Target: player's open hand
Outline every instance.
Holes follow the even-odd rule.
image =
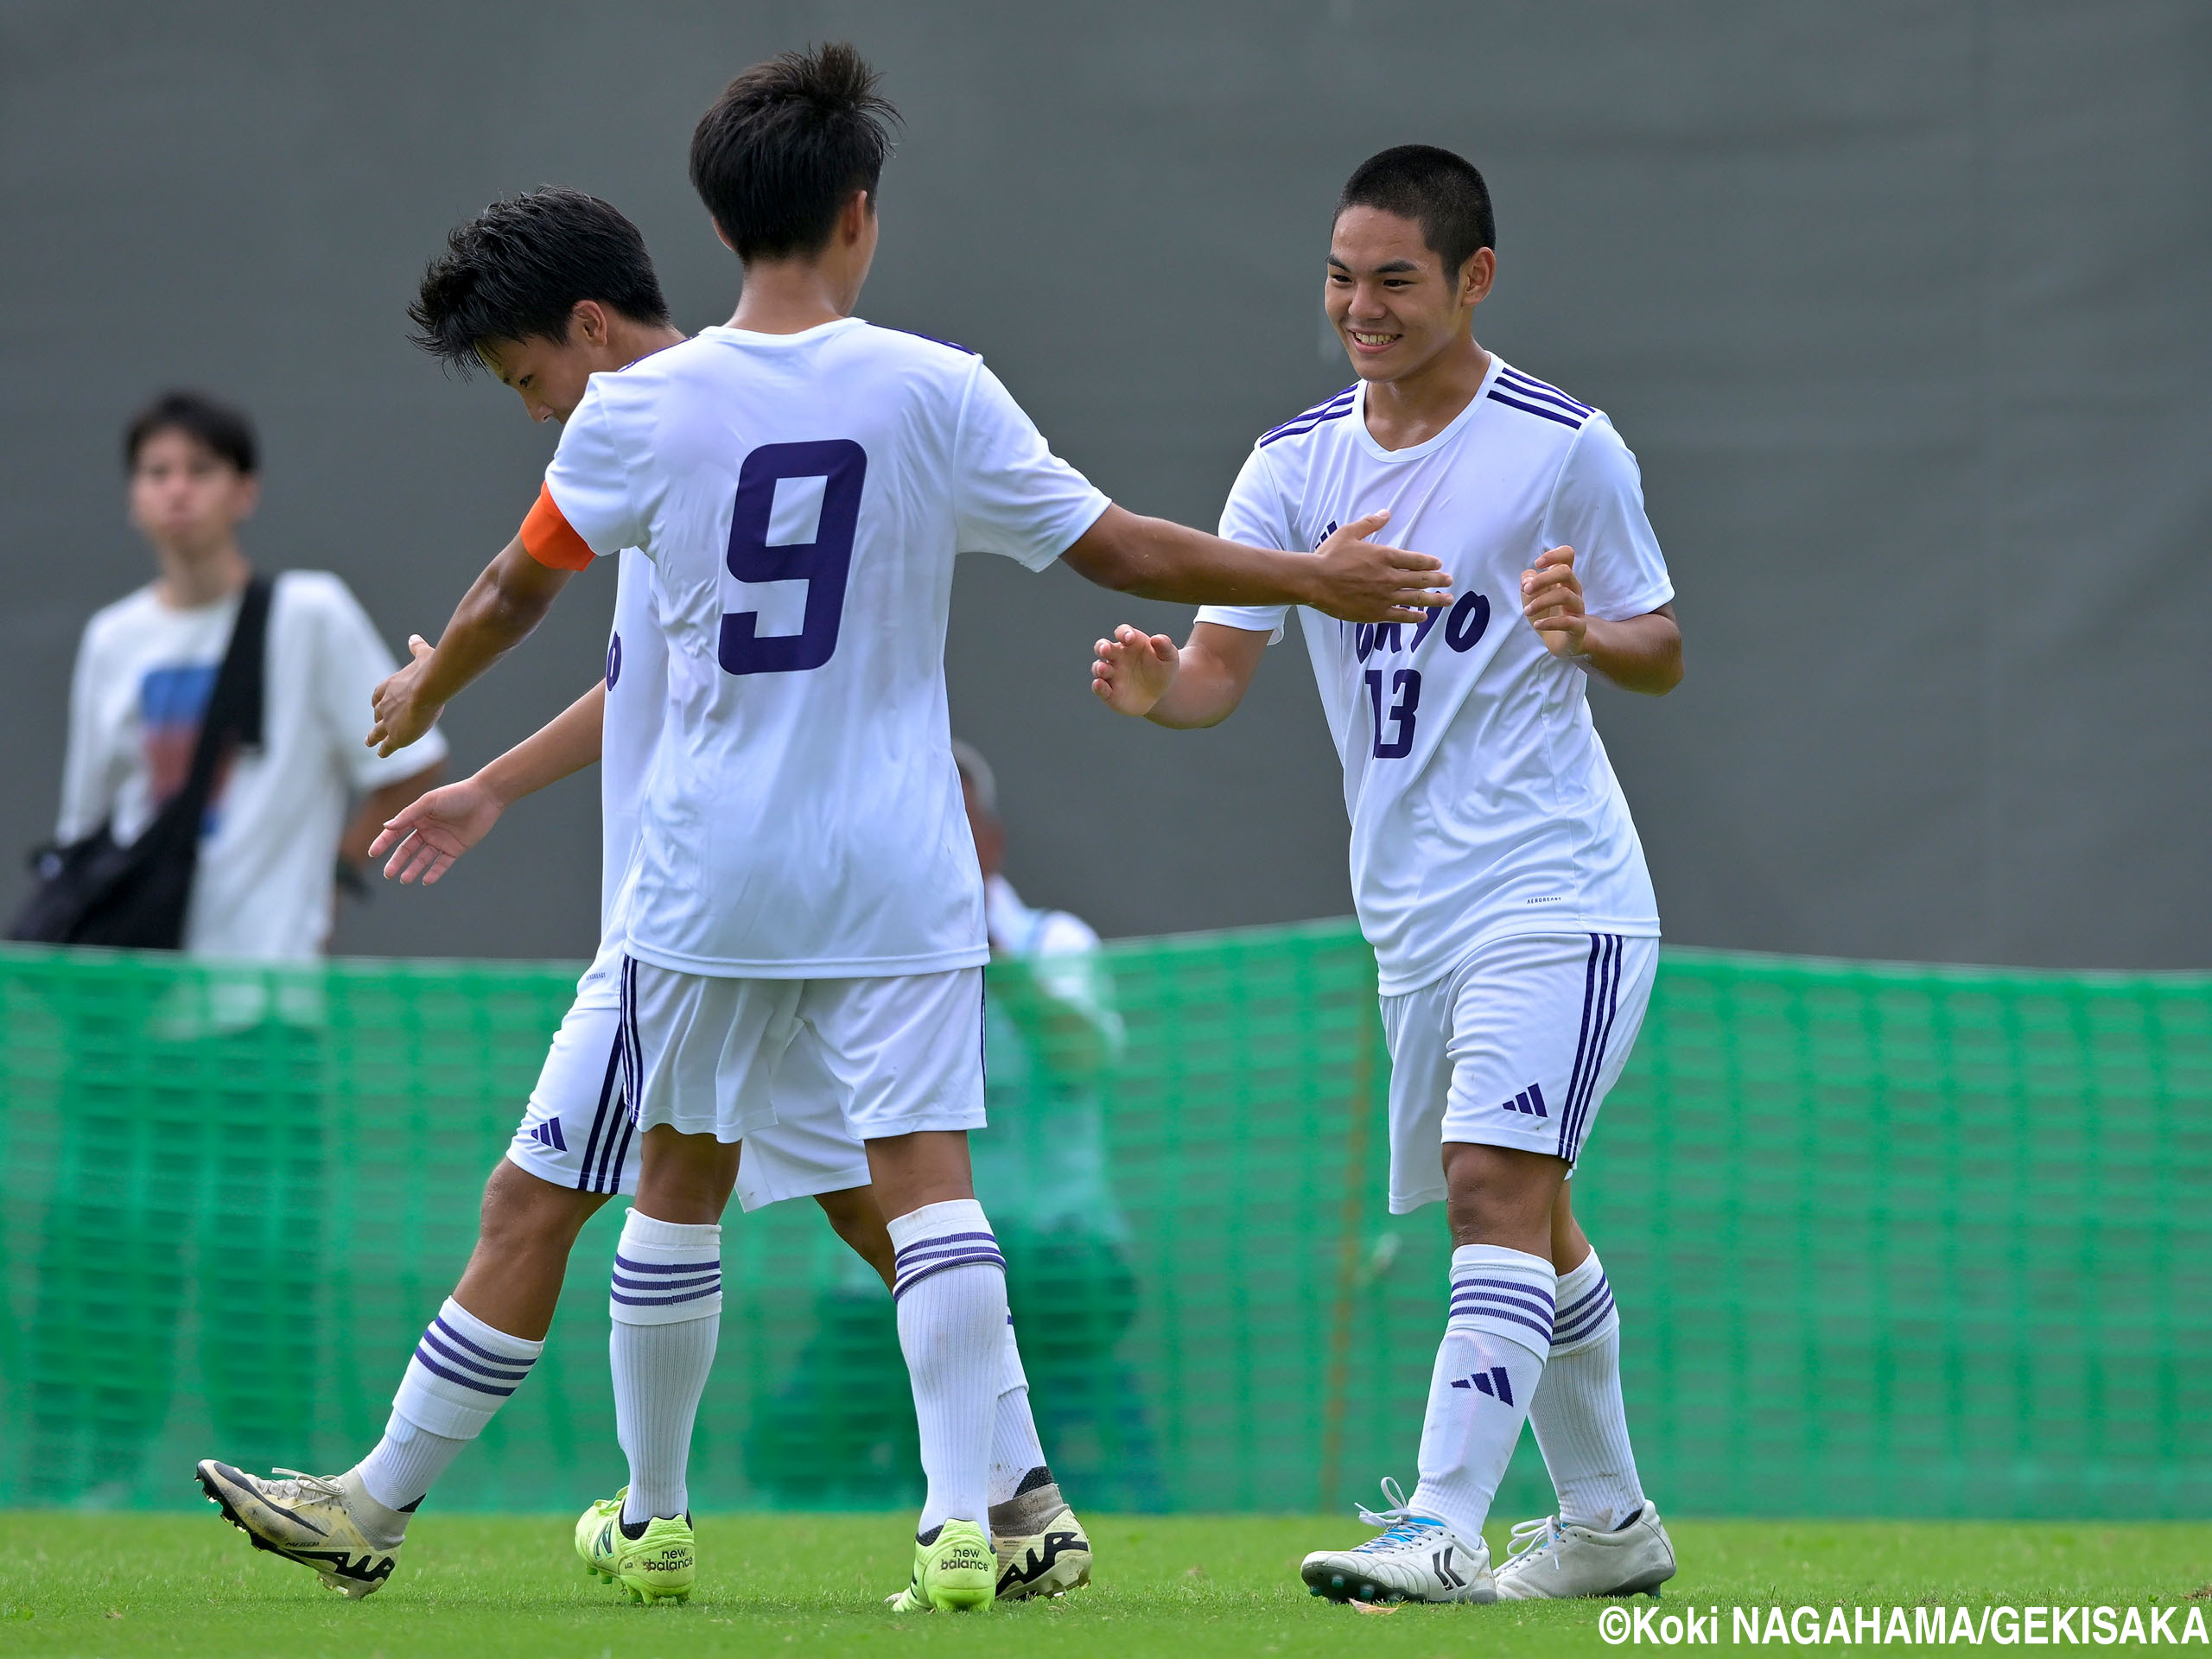
[[[381,756],[389,756],[420,740],[435,722],[441,708],[422,702],[416,694],[435,651],[420,635],[412,635],[408,641],[412,660],[375,687],[372,697],[374,722],[365,741]]]
[[[1117,712],[1141,717],[1149,713],[1174,682],[1179,664],[1179,652],[1172,639],[1164,635],[1148,635],[1133,626],[1121,625],[1111,638],[1095,641],[1092,688],[1098,698]]]
[[[1573,549],[1563,545],[1547,550],[1521,577],[1524,614],[1554,656],[1571,659],[1583,655],[1587,623],[1582,588],[1573,569]]]
[[[406,885],[419,880],[425,887],[435,884],[452,864],[487,834],[502,813],[505,803],[474,777],[426,792],[388,821],[367,850],[372,859],[391,852],[383,874]]]
[[[1317,550],[1316,593],[1307,602],[1327,615],[1355,623],[1421,621],[1425,611],[1451,604],[1450,580],[1438,558],[1367,540],[1387,523],[1390,514],[1384,509],[1355,520],[1333,531]]]

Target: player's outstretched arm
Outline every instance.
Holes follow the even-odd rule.
[[[1580,663],[1629,690],[1655,696],[1664,696],[1680,683],[1683,671],[1681,636],[1671,602],[1644,614],[1614,621],[1586,614],[1582,584],[1573,568],[1574,550],[1561,545],[1546,550],[1522,578],[1524,615],[1554,655]]]
[[[1374,513],[1336,531],[1312,554],[1260,549],[1229,541],[1162,519],[1142,518],[1111,505],[1062,557],[1077,573],[1103,587],[1142,597],[1197,604],[1243,605],[1301,604],[1344,620],[1419,622],[1425,610],[1450,605],[1449,581],[1436,557],[1367,540],[1388,521],[1388,512]]]
[[[1269,633],[1200,621],[1179,652],[1166,635],[1148,635],[1128,624],[1119,626],[1111,639],[1095,642],[1093,693],[1118,712],[1179,729],[1211,727],[1227,718],[1241,702],[1268,643]]]
[[[543,564],[529,554],[518,535],[486,569],[460,603],[435,649],[418,636],[410,638],[411,661],[377,687],[372,696],[374,722],[365,741],[381,755],[390,755],[419,740],[431,727],[447,702],[531,632],[545,614],[572,572]]]
[[[423,794],[389,819],[367,850],[371,858],[391,853],[384,872],[387,879],[433,885],[455,861],[487,835],[508,804],[599,760],[601,750],[606,689],[602,680],[546,725],[466,779]]]

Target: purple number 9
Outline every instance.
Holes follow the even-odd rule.
[[[758,612],[749,610],[722,614],[717,659],[733,675],[809,671],[828,663],[836,647],[867,463],[862,447],[849,439],[765,445],[749,453],[741,467],[726,560],[730,576],[743,583],[804,581],[808,584],[802,628],[797,634],[761,637],[757,634]],[[778,484],[785,480],[823,480],[819,514],[812,541],[769,545]]]

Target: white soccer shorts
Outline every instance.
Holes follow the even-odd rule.
[[[982,974],[980,967],[916,975],[810,980],[749,979],[700,976],[625,958],[621,980],[626,1078],[639,1131],[660,1125],[748,1144],[779,1128],[798,1142],[836,1135],[856,1143],[926,1130],[969,1130],[984,1125]]]
[[[525,1171],[557,1186],[596,1193],[634,1195],[640,1154],[622,1082],[620,1018],[615,1005],[579,1003],[569,1009],[557,1032],[506,1157]],[[778,1072],[778,1094],[793,1102],[784,1120],[745,1138],[735,1195],[748,1212],[774,1202],[865,1185],[870,1179],[864,1147],[847,1132],[836,1104],[836,1085],[803,1033]]]
[[[1510,937],[1483,944],[1441,980],[1408,993],[1380,999],[1392,1065],[1389,1099],[1391,1149],[1390,1211],[1402,1214],[1446,1197],[1440,1148],[1448,1141],[1522,1148],[1575,1161],[1598,1112],[1626,1063],[1648,1005],[1659,950],[1656,938],[1578,933]]]
[[[569,1007],[554,1037],[506,1157],[526,1172],[554,1185],[589,1192],[634,1194],[638,1164],[635,1136],[622,1090],[618,1008],[579,1001]]]

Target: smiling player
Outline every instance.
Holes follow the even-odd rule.
[[[1417,1491],[1368,1520],[1384,1529],[1357,1548],[1309,1554],[1301,1575],[1315,1593],[1336,1599],[1481,1601],[1651,1590],[1674,1573],[1672,1545],[1637,1478],[1618,1387],[1618,1316],[1599,1262],[1571,1215],[1565,1181],[1633,1044],[1652,982],[1660,924],[1638,838],[1585,702],[1589,673],[1652,696],[1672,690],[1682,671],[1670,582],[1643,510],[1637,466],[1604,414],[1484,350],[1471,323],[1496,274],[1491,204],[1479,172],[1449,151],[1412,145],[1377,154],[1352,174],[1338,204],[1327,264],[1325,306],[1359,377],[1353,386],[1260,437],[1224,510],[1223,535],[1281,545],[1315,545],[1357,515],[1390,509],[1396,532],[1443,557],[1460,597],[1416,626],[1353,626],[1306,613],[1300,621],[1344,770],[1357,907],[1376,958],[1390,1057],[1391,1211],[1402,1213],[1443,1198],[1453,1243],[1449,1306],[1421,1443]],[[1184,648],[1126,626],[1096,645],[1094,690],[1114,709],[1173,728],[1211,727],[1236,709],[1285,609],[1205,607]],[[1560,1497],[1559,1515],[1516,1529],[1517,1553],[1493,1575],[1481,1529],[1525,1416],[1532,1421]]]

